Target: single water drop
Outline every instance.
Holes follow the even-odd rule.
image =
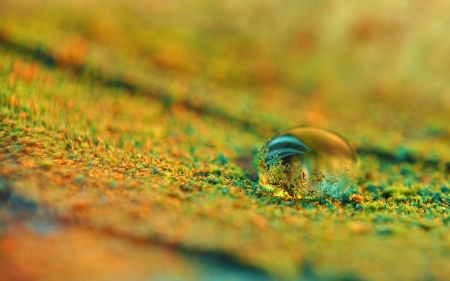
[[[300,194],[306,191],[311,190],[319,191],[331,196],[336,197],[348,190],[357,179],[360,166],[357,154],[351,145],[343,137],[331,132],[321,129],[310,127],[297,127],[281,133],[268,142],[262,152],[260,166],[261,169],[259,174],[260,184],[267,187],[274,186],[283,189],[292,195]]]

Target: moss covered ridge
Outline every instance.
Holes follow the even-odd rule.
[[[70,226],[63,232],[73,239],[76,235],[105,238],[110,233],[123,240],[149,241],[179,249],[225,254],[242,264],[260,269],[276,278],[290,279],[311,274],[317,279],[337,279],[349,278],[369,280],[404,279],[450,279],[447,267],[450,263],[449,216],[450,191],[449,180],[449,154],[444,145],[448,133],[442,126],[441,113],[425,108],[419,111],[424,118],[412,129],[409,120],[380,124],[379,117],[388,120],[392,112],[417,112],[414,101],[401,105],[402,95],[392,99],[385,117],[378,112],[365,115],[364,105],[376,103],[370,94],[336,107],[334,97],[319,93],[321,89],[334,89],[336,81],[317,86],[319,90],[297,95],[285,88],[294,88],[294,73],[284,82],[270,75],[268,66],[261,67],[257,82],[219,75],[220,64],[225,70],[235,64],[222,62],[215,64],[216,77],[208,77],[188,67],[190,57],[175,47],[158,46],[148,65],[140,63],[140,53],[120,53],[121,48],[140,35],[132,32],[120,41],[111,41],[109,49],[103,40],[112,40],[85,29],[85,38],[66,38],[60,29],[38,24],[36,28],[46,30],[38,40],[28,33],[19,15],[28,8],[11,5],[10,25],[5,25],[0,46],[0,205],[8,207],[8,196],[15,194],[47,210]],[[297,125],[299,120],[345,133],[361,153],[361,175],[353,190],[337,198],[308,193],[298,197],[269,190],[254,180],[251,163],[252,151],[258,151],[274,130]],[[281,91],[288,100],[296,101],[300,96],[306,107],[292,108],[270,98]],[[10,240],[0,240],[0,250],[9,257],[20,242],[8,236]],[[117,73],[112,73],[104,56],[110,52],[120,57]],[[99,24],[113,34],[118,26],[100,20]],[[229,42],[231,49],[243,56],[238,42]],[[64,22],[69,26],[75,25],[80,8],[74,4],[75,21]],[[145,80],[143,72],[152,70],[155,75]],[[24,260],[18,259],[14,265],[26,269]],[[235,81],[240,87],[232,88],[223,81]],[[12,224],[3,210],[0,220]],[[95,232],[75,229],[79,225],[88,227]],[[240,74],[252,77],[252,70],[246,69]],[[137,40],[136,49],[143,50],[143,41]],[[256,94],[265,86],[273,91]],[[29,240],[40,242],[39,238],[28,236]],[[53,37],[60,38],[62,43],[51,41]],[[39,14],[29,20],[39,22]],[[177,56],[164,56],[164,50]],[[34,254],[35,261],[45,258]],[[0,233],[7,232],[0,223]],[[445,106],[436,102],[435,109]],[[166,260],[174,256],[162,254]],[[359,131],[353,127],[358,122]]]

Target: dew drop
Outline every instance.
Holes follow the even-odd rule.
[[[309,127],[298,127],[282,132],[269,141],[261,152],[260,159],[260,169],[259,176],[260,184],[269,188],[280,188],[291,195],[298,195],[312,190],[324,193],[330,196],[336,197],[348,190],[356,181],[358,176],[360,165],[357,153],[345,138],[329,131],[317,128]]]

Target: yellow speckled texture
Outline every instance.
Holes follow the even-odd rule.
[[[447,35],[450,6],[446,1],[352,1],[344,3],[333,1],[133,1],[20,1],[4,0],[0,2],[0,273],[0,280],[384,280],[450,280],[450,182],[450,84],[450,40]],[[274,133],[299,125],[310,125],[334,131],[346,137],[360,154],[361,172],[353,191],[334,198],[311,195],[299,198],[277,196],[259,185],[254,156]]]

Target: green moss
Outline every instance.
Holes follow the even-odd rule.
[[[262,1],[258,10],[244,3],[233,6],[203,7],[212,16],[198,21],[184,20],[183,32],[166,17],[157,16],[161,9],[190,10],[191,5],[148,7],[141,3],[133,17],[119,9],[115,0],[103,10],[117,19],[111,22],[97,12],[70,0],[74,7],[58,7],[50,2],[45,10],[33,5],[1,10],[0,19],[10,21],[9,34],[0,41],[0,172],[16,192],[46,207],[69,223],[87,225],[95,229],[107,229],[122,237],[168,244],[178,248],[225,253],[243,263],[287,279],[302,275],[312,279],[360,278],[373,280],[447,278],[450,188],[447,164],[450,160],[446,119],[450,118],[445,91],[430,98],[430,91],[439,85],[418,61],[414,68],[409,65],[420,59],[443,75],[449,71],[440,65],[446,45],[435,44],[441,33],[425,35],[423,23],[398,31],[407,42],[392,45],[390,16],[346,13],[323,4],[313,5],[289,3],[306,15],[286,14],[282,21]],[[272,133],[302,123],[324,127],[341,132],[359,147],[362,166],[357,185],[351,192],[330,198],[288,183],[285,171],[296,167],[270,165],[255,179],[260,162],[250,160]],[[70,36],[80,36],[90,50],[80,65],[74,60],[65,66],[61,54],[67,42],[70,51]],[[31,12],[27,23],[23,22],[21,13],[37,8],[40,12]],[[393,60],[388,54],[405,53],[406,61]],[[236,17],[252,23],[249,30],[234,21]],[[426,57],[420,51],[427,42],[432,42]],[[359,30],[360,25],[373,31],[370,36]],[[150,19],[159,29],[150,28],[144,23]],[[376,73],[366,65],[378,65]],[[326,9],[327,18],[319,17]],[[6,7],[16,7],[12,0]],[[422,11],[412,4],[411,10]]]

